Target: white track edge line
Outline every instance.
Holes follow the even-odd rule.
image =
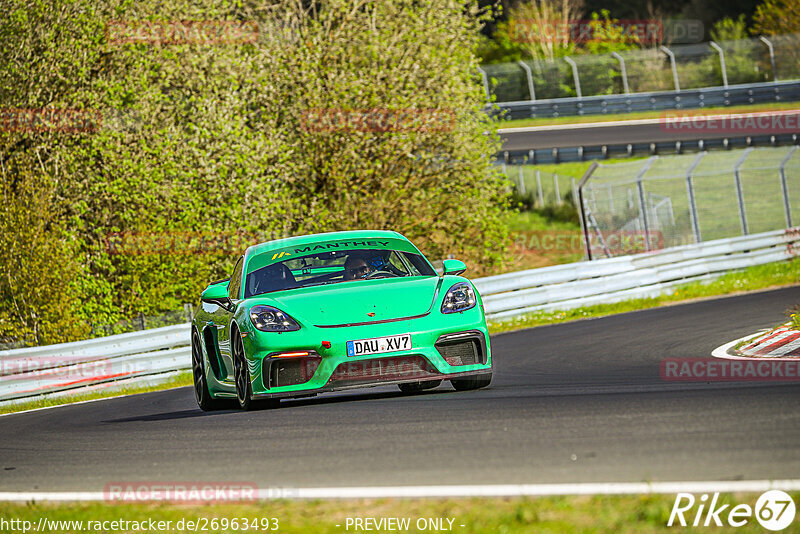
[[[257,491],[257,500],[290,499],[360,499],[385,498],[491,497],[586,495],[667,494],[682,492],[697,493],[722,492],[762,492],[773,489],[788,491],[800,491],[800,479],[780,480],[708,481],[686,481],[623,483],[524,484],[490,485],[395,486],[333,487],[305,488],[264,488]],[[134,502],[117,499],[107,499],[103,492],[0,492],[0,501],[28,502],[33,501],[67,502],[72,501],[98,501],[107,500],[108,504]]]

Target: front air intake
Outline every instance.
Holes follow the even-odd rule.
[[[320,357],[299,357],[297,358],[274,358],[269,360],[265,359],[264,364],[264,376],[269,378],[268,388],[272,388],[301,384],[309,381],[313,376],[321,361]]]
[[[482,363],[481,352],[477,340],[473,339],[466,340],[440,343],[436,344],[436,348],[441,355],[451,366],[472,365]]]

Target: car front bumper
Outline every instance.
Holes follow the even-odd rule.
[[[342,327],[304,326],[297,332],[265,333],[257,331],[243,332],[243,341],[252,380],[253,397],[258,398],[292,397],[328,391],[430,380],[442,380],[484,374],[491,371],[492,363],[488,332],[482,311],[477,307],[464,312],[451,314],[431,313],[422,317]],[[346,345],[348,341],[396,335],[411,334],[411,349],[359,356],[347,356]],[[282,357],[285,353],[308,352],[307,356]]]

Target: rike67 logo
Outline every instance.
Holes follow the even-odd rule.
[[[765,529],[772,531],[781,531],[790,525],[794,520],[796,511],[795,504],[791,496],[781,490],[769,490],[761,495],[757,500],[754,507],[747,504],[732,505],[719,503],[719,493],[714,493],[709,502],[709,494],[702,494],[698,500],[691,493],[678,493],[666,526],[688,526],[699,527],[720,526],[740,527],[746,525],[754,518]]]

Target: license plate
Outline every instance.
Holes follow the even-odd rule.
[[[402,334],[400,335],[391,336],[349,341],[346,344],[348,356],[357,356],[371,354],[376,354],[412,349],[411,334]]]

